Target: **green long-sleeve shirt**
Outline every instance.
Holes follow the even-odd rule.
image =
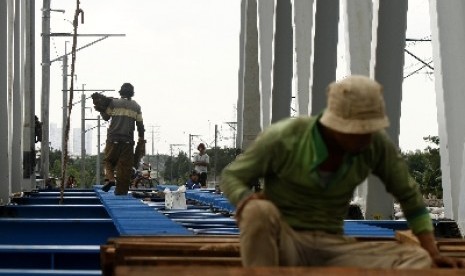
[[[248,183],[258,178],[264,178],[264,192],[267,198],[273,202],[281,212],[285,221],[294,229],[320,230],[332,233],[343,233],[343,221],[348,209],[355,188],[366,179],[370,173],[377,175],[384,183],[387,191],[393,195],[400,203],[410,227],[414,233],[433,231],[432,223],[417,185],[409,175],[407,167],[399,152],[383,131],[378,132],[373,135],[372,142],[368,148],[356,155],[346,155],[342,164],[327,184],[324,185],[317,168],[328,156],[327,148],[318,130],[317,123],[318,117],[300,117],[281,121],[268,127],[245,152],[223,170],[221,184],[221,188],[232,204],[236,204],[251,193]]]

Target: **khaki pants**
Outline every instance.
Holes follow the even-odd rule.
[[[134,160],[134,147],[133,143],[117,143],[107,142],[104,152],[105,174],[105,178],[110,180],[114,180],[114,172],[116,167],[116,179],[117,179],[115,191],[115,195],[126,195],[128,192],[131,178],[132,174],[132,167]]]
[[[240,237],[242,261],[244,266],[344,266],[370,268],[429,268],[433,264],[428,252],[419,246],[402,244],[394,242],[359,242],[352,238],[341,235],[330,234],[319,231],[295,231],[286,223],[282,220],[280,212],[270,201],[256,199],[247,203],[241,215],[240,228]]]

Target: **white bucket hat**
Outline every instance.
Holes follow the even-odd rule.
[[[327,106],[320,120],[321,124],[329,128],[342,133],[355,134],[364,134],[376,132],[389,126],[389,121],[385,113],[385,106],[383,96],[382,86],[377,82],[367,77],[354,75],[356,76],[350,76],[338,82],[334,82],[329,85],[327,91]]]

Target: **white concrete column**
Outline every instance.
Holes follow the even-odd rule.
[[[313,18],[314,14],[313,10],[314,0],[294,0],[294,13],[295,37],[296,67],[297,89],[296,98],[297,96],[297,111],[299,115],[309,115],[310,95],[310,82],[311,66],[312,40]]]
[[[326,89],[328,85],[336,79],[337,55],[338,32],[339,14],[339,0],[316,0],[315,24],[314,47],[312,77],[312,96],[310,113],[315,115],[322,111],[326,105]]]
[[[343,16],[345,31],[345,38],[347,69],[348,75],[360,75],[369,76],[370,72],[371,44],[372,23],[373,15],[373,7],[372,0],[360,0],[356,1],[344,0],[344,9]],[[368,191],[367,181],[365,181],[358,186],[354,194],[358,200],[358,202],[364,213],[366,209],[366,199]]]
[[[457,199],[458,197],[458,205],[456,214],[458,215],[453,216],[453,218],[457,223],[459,226],[460,232],[461,230],[462,237],[465,237],[465,199],[464,201],[465,195],[465,175],[463,172],[458,186],[459,193]],[[465,148],[465,144],[462,145],[462,165],[461,171],[462,173],[465,169],[465,150],[463,150]],[[456,199],[457,198],[453,198],[452,202],[454,203]],[[453,208],[453,203],[452,206]]]
[[[8,146],[9,168],[8,166],[9,174],[9,184],[10,194],[12,191],[12,183],[15,176],[12,175],[15,164],[12,163],[14,153],[13,146],[14,148],[13,137],[14,128],[13,123],[13,116],[14,108],[13,104],[14,86],[14,47],[15,49],[14,40],[15,33],[14,22],[14,15],[15,9],[14,4],[14,0],[7,0],[8,12],[7,34],[8,38],[7,40],[8,48],[8,58],[7,56],[8,64],[8,70],[7,68],[8,76],[8,129]]]
[[[407,8],[408,4],[407,0],[389,1],[391,0],[380,0],[379,3],[376,37],[373,38],[376,46],[372,60],[374,60],[374,77],[383,87],[386,106],[386,112],[390,120],[390,126],[387,131],[394,144],[398,147],[399,141],[402,89],[404,60],[405,34],[407,23]],[[391,195],[387,193],[383,184],[376,177],[369,177],[366,217],[368,219],[392,219],[393,215],[393,199]]]
[[[23,180],[22,188],[25,190],[30,190],[35,188],[35,170],[34,166],[35,158],[35,139],[34,134],[35,99],[35,17],[35,1],[24,0],[24,49],[24,86],[23,101],[24,105],[23,128]]]
[[[275,0],[258,0],[258,25],[259,33],[258,31],[259,43],[259,64],[260,86],[261,108],[261,125],[263,129],[270,125],[271,121],[271,99],[272,81],[271,77],[272,72],[273,52],[273,43],[274,21]]]
[[[239,46],[239,58],[238,83],[238,90],[237,113],[237,121],[236,144],[236,149],[242,149],[243,133],[243,121],[244,99],[244,75],[245,53],[245,44],[246,12],[246,8],[247,0],[241,0],[241,21],[240,25]]]
[[[431,25],[433,49],[435,84],[436,90],[437,114],[439,130],[443,196],[446,217],[457,221],[462,229],[462,234],[465,227],[465,177],[463,169],[465,165],[464,156],[465,129],[463,126],[465,95],[463,88],[465,84],[464,74],[465,70],[465,56],[463,52],[463,46],[465,42],[465,32],[463,28],[465,21],[465,2],[459,0],[447,1],[430,0]]]
[[[293,57],[293,39],[292,16],[292,6],[290,0],[279,0],[276,4],[276,18],[274,44],[273,86],[272,91],[272,123],[276,122],[284,118],[290,117],[290,108],[292,96]]]
[[[23,49],[22,39],[21,12],[21,0],[15,0],[14,3],[14,77],[13,85],[12,127],[12,159],[11,176],[12,192],[21,192],[22,174],[22,113],[23,115],[21,98],[22,88],[22,80],[21,76],[23,63],[22,65],[21,53]]]
[[[43,0],[42,17],[42,60],[41,64],[42,68],[41,99],[41,114],[40,119],[43,123],[42,128],[41,155],[41,174],[44,179],[49,179],[49,156],[50,152],[49,135],[50,101],[50,67],[51,63],[50,58],[50,12],[51,0]]]
[[[245,57],[244,80],[244,101],[243,124],[243,137],[242,148],[245,150],[255,139],[261,130],[260,111],[260,102],[259,79],[258,50],[257,10],[257,0],[247,0],[246,24],[245,45]]]
[[[0,133],[0,204],[4,204],[8,203],[10,190],[9,166],[10,162],[8,153],[9,149],[8,142],[9,138],[8,129],[8,6],[7,1],[0,1],[0,129],[2,130]]]
[[[345,11],[343,15],[345,30],[346,56],[349,75],[355,75],[353,74],[369,76],[370,72],[371,44],[372,23],[373,15],[373,5],[372,0],[358,0],[356,1],[344,0]]]

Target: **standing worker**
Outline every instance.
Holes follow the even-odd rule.
[[[121,99],[111,99],[104,111],[97,107],[96,100],[97,97],[93,97],[96,108],[100,112],[103,119],[107,121],[111,119],[110,125],[107,132],[107,139],[104,152],[105,178],[106,183],[102,188],[103,191],[108,192],[112,186],[116,186],[114,193],[117,195],[127,195],[132,174],[132,169],[134,162],[134,136],[135,126],[137,126],[138,138],[138,149],[141,145],[145,149],[144,131],[145,132],[140,105],[135,101],[131,99],[134,95],[134,87],[129,83],[124,83],[119,92]],[[116,167],[116,180],[114,173]]]
[[[198,172],[199,174],[199,180],[201,187],[205,188],[207,186],[206,181],[207,183],[207,167],[209,164],[209,157],[207,153],[206,152],[206,148],[204,144],[205,143],[200,143],[197,148],[199,152],[199,153],[194,156],[193,162],[194,166],[194,170]]]
[[[327,107],[320,115],[312,117],[289,118],[276,123],[266,129],[244,153],[223,170],[221,188],[224,193],[236,207],[236,217],[240,230],[241,255],[244,266],[350,266],[369,268],[428,268],[432,266],[465,267],[465,262],[458,259],[442,256],[436,246],[431,218],[425,206],[417,184],[409,177],[408,169],[397,148],[389,139],[384,130],[389,124],[385,111],[381,85],[371,79],[361,76],[351,76],[339,82],[332,83],[327,89]],[[400,202],[410,228],[420,242],[421,246],[391,243],[359,242],[352,238],[343,235],[344,220],[355,188],[366,179],[371,172],[383,181],[386,189]],[[252,193],[249,183],[260,177],[264,177],[264,191],[259,193]]]

